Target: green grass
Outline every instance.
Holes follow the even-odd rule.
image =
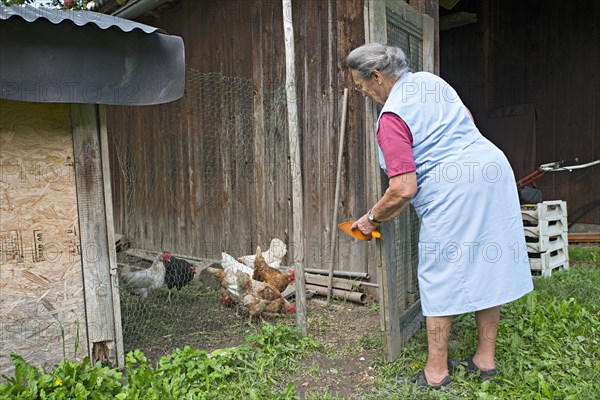
[[[424,367],[428,345],[423,328],[407,344],[397,361],[390,363],[378,362],[376,366],[377,375],[373,390],[368,393],[357,391],[352,398],[370,400],[406,399],[536,399],[587,400],[600,399],[600,326],[600,268],[597,262],[599,248],[574,246],[571,250],[571,270],[554,273],[550,278],[534,278],[535,290],[530,294],[503,307],[497,344],[497,364],[501,375],[493,382],[480,383],[476,377],[464,372],[454,373],[452,386],[439,391],[429,391],[397,383],[395,376],[412,376]],[[263,324],[257,333],[247,336],[244,345],[208,352],[190,346],[176,350],[161,358],[157,365],[152,365],[140,351],[128,353],[126,369],[111,369],[100,365],[90,366],[89,360],[77,361],[65,360],[49,370],[31,366],[14,354],[16,376],[0,387],[0,399],[183,399],[297,399],[298,395],[290,379],[301,365],[300,360],[316,351],[323,353],[324,347],[311,338],[299,338],[296,330],[285,324]],[[470,315],[461,315],[454,320],[449,357],[461,358],[474,352],[477,339],[474,318]],[[355,354],[362,348],[382,350],[382,334],[373,333],[360,336],[356,343],[336,350],[343,353]],[[310,400],[339,400],[324,389],[319,389],[306,395]],[[329,373],[314,365],[306,371],[312,376]],[[325,324],[317,318],[315,324]]]
[[[600,247],[596,246],[569,246],[569,258],[571,263],[574,263],[580,267],[600,267]]]
[[[394,376],[410,376],[422,369],[426,360],[427,344],[425,332],[421,330],[403,350],[399,359],[393,363],[380,365],[377,383],[380,394],[368,399],[403,398],[457,399],[558,399],[587,400],[600,399],[600,333],[600,268],[573,268],[569,270],[555,273],[549,278],[534,278],[535,291],[525,297],[503,307],[497,343],[497,366],[501,372],[500,377],[494,382],[480,383],[475,376],[462,372],[454,375],[452,387],[437,391],[423,391],[411,385],[399,385],[394,380]],[[476,326],[472,315],[462,315],[454,320],[449,357],[462,358],[473,352],[476,346]],[[594,256],[584,251],[576,261],[571,260],[571,265],[584,264]]]

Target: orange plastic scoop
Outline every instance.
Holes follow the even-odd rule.
[[[338,224],[338,227],[347,234],[352,237],[361,240],[368,241],[374,238],[380,238],[381,236],[380,232],[376,231],[372,231],[372,236],[365,236],[358,228],[353,230],[350,229],[355,221],[349,221]]]

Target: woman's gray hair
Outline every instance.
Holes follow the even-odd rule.
[[[364,79],[369,79],[373,71],[377,70],[392,78],[397,78],[408,70],[408,63],[404,53],[401,49],[396,47],[383,45],[378,43],[368,43],[353,50],[348,56],[346,60],[347,67],[357,70],[358,74]]]

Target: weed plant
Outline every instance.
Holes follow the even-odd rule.
[[[482,382],[474,375],[464,371],[453,374],[451,386],[438,391],[418,389],[414,385],[397,383],[396,377],[414,375],[424,367],[427,351],[426,333],[421,329],[409,342],[394,363],[376,363],[377,376],[372,393],[356,393],[355,399],[387,400],[392,399],[531,399],[600,400],[600,274],[600,249],[592,247],[571,251],[571,265],[580,267],[555,273],[549,278],[534,278],[534,292],[514,302],[503,306],[497,342],[497,364],[500,374],[493,380]],[[208,352],[188,346],[163,356],[155,367],[150,365],[142,352],[137,350],[127,354],[125,369],[112,369],[99,364],[91,365],[90,360],[74,361],[66,359],[47,371],[29,364],[16,354],[11,355],[16,373],[11,377],[4,376],[5,383],[0,385],[0,399],[93,399],[145,400],[151,399],[298,399],[294,385],[286,383],[300,366],[300,359],[324,348],[313,339],[300,337],[297,330],[285,324],[263,324],[259,332],[246,337],[245,345]],[[474,318],[469,314],[455,318],[450,339],[450,358],[462,358],[473,353],[476,347],[477,336]],[[356,344],[366,348],[383,348],[381,335],[362,336]],[[330,400],[339,399],[322,390],[306,394],[308,400]],[[313,368],[311,374],[318,375],[323,372]]]
[[[301,338],[295,328],[281,324],[276,325],[262,324],[260,333],[247,336],[245,344],[239,347],[215,350],[210,353],[187,346],[162,357],[156,367],[149,365],[143,353],[138,350],[127,353],[125,371],[104,367],[99,363],[91,366],[89,358],[79,361],[64,360],[49,371],[29,365],[19,356],[13,353],[12,358],[15,367],[15,377],[3,377],[9,383],[0,385],[0,399],[36,400],[41,399],[90,399],[94,400],[113,399],[121,400],[154,399],[294,399],[295,395],[293,384],[285,384],[285,374],[295,369],[299,359],[319,348],[319,343],[309,338]]]

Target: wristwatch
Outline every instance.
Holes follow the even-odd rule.
[[[379,224],[383,223],[382,222],[376,219],[371,209],[368,214],[368,220],[372,223]]]

